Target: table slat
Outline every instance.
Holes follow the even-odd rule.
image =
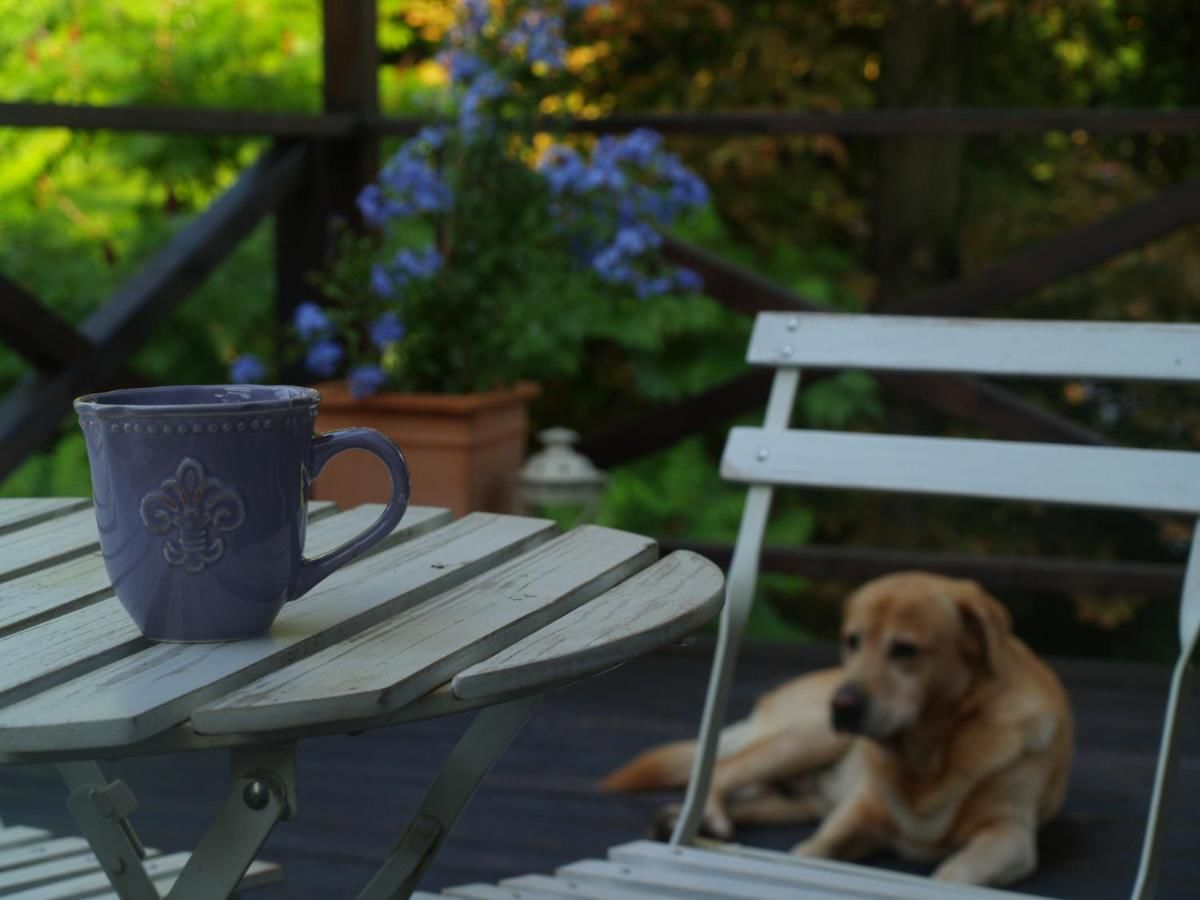
[[[101,553],[97,550],[71,560],[34,571],[0,584],[0,639],[21,630],[113,594]],[[313,530],[313,525],[338,511],[332,503],[310,504],[309,522],[310,536],[321,532]],[[433,514],[433,508],[418,508]],[[415,510],[410,510],[406,523]]]
[[[118,599],[111,597],[71,610],[60,616],[0,638],[0,706],[9,705],[151,646],[126,613]],[[358,534],[373,522],[383,508],[381,504],[370,504],[309,523],[309,543],[318,549],[328,549]],[[448,522],[452,516],[446,509],[418,507],[409,511],[395,531],[371,552],[376,552]],[[54,653],[46,653],[46,647],[54,647]]]
[[[315,653],[434,595],[447,590],[549,538],[555,528],[550,521],[474,513],[444,528],[359,560],[333,574],[309,594],[284,608],[269,635],[247,641],[184,645],[157,645],[0,710],[0,750],[19,752],[109,747],[140,741],[188,718],[192,710],[299,658]]]
[[[595,526],[583,526],[425,603],[279,671],[193,713],[193,728],[202,733],[252,732],[381,714],[403,707],[463,669],[490,656],[585,603],[652,563],[658,550],[651,538]]]
[[[37,523],[90,505],[90,499],[81,497],[67,498],[12,498],[0,499],[0,534]]]
[[[681,637],[701,626],[721,609],[724,581],[721,570],[708,559],[687,551],[678,551],[494,656],[459,673],[453,680],[453,691],[460,699],[475,699],[506,694],[592,674]]]
[[[3,538],[3,551],[0,555],[0,581],[10,580],[35,569],[78,556],[97,546],[99,538],[94,513],[90,508],[85,508],[5,534]]]

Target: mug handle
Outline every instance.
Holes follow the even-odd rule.
[[[339,568],[369,549],[393,531],[405,513],[410,498],[410,478],[407,463],[398,447],[377,430],[359,427],[342,429],[315,436],[309,450],[307,486],[316,479],[327,462],[339,452],[350,449],[362,449],[374,454],[387,466],[391,479],[391,495],[380,517],[365,531],[332,550],[313,559],[302,559],[297,577],[288,597],[289,601],[300,597]]]

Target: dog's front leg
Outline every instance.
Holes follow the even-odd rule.
[[[793,848],[792,852],[799,855],[846,860],[860,859],[885,846],[889,831],[888,820],[882,804],[874,793],[866,786],[859,786],[835,808],[811,837]]]
[[[804,774],[831,763],[845,750],[847,741],[843,736],[827,733],[806,734],[796,731],[784,731],[756,740],[732,755],[718,760],[706,804],[704,822],[707,829],[722,839],[730,839],[733,835],[732,821],[726,807],[726,798],[740,788],[765,785],[773,781]]]
[[[970,841],[939,866],[933,877],[939,880],[962,883],[997,886],[1007,885],[1031,873],[1036,866],[1037,854],[1034,828],[1014,819],[1006,819],[992,824],[973,835]]]

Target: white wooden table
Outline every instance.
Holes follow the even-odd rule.
[[[717,612],[722,599],[723,575],[710,561],[683,551],[660,559],[653,539],[586,525],[560,535],[547,520],[475,513],[453,522],[446,510],[413,507],[388,540],[284,608],[268,636],[250,641],[210,644],[155,644],[143,639],[112,593],[99,551],[93,513],[84,501],[0,501],[0,763],[57,762],[70,792],[69,807],[120,897],[210,900],[230,894],[276,822],[297,813],[294,750],[302,737],[359,730],[479,708],[479,713],[437,775],[415,816],[360,900],[408,896],[479,782],[547,690],[595,673],[693,631]],[[233,779],[224,807],[194,853],[171,871],[148,865],[126,818],[137,804],[123,782],[107,783],[93,760],[230,747]],[[316,502],[310,506],[309,556],[360,532],[380,509],[370,505],[343,512]]]

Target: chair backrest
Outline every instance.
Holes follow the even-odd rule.
[[[754,593],[763,535],[774,486],[862,489],[1165,511],[1200,516],[1200,453],[1175,451],[819,431],[788,428],[803,367],[1027,377],[1097,378],[1200,383],[1200,325],[985,320],[805,313],[763,313],[757,317],[747,357],[751,364],[777,368],[763,427],[732,429],[720,464],[723,478],[750,486],[727,581],[728,589],[688,797],[672,842],[692,843],[701,817],[738,647]],[[1189,663],[1200,633],[1200,529],[1195,529],[1179,614],[1181,653],[1174,670],[1134,898],[1141,900],[1153,896],[1164,803],[1174,773],[1181,701],[1188,691]]]

